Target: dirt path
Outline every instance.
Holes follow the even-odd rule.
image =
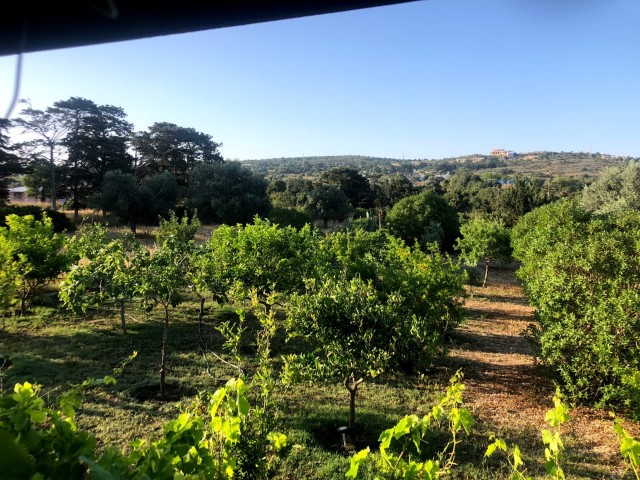
[[[533,309],[528,306],[512,270],[495,271],[490,278],[491,284],[485,288],[473,287],[465,304],[470,318],[455,334],[447,362],[452,369],[462,368],[466,387],[465,401],[480,425],[488,431],[517,442],[524,449],[535,449],[534,455],[543,455],[539,432],[545,426],[544,419],[545,413],[552,405],[554,386],[544,375],[533,356],[531,347],[522,334],[533,321]],[[619,442],[612,430],[612,422],[607,412],[580,407],[571,410],[571,419],[565,429],[569,466],[575,475],[569,478],[621,478],[624,466],[619,455]],[[626,427],[637,436],[640,431],[637,424],[626,423]]]

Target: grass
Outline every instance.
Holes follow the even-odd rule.
[[[162,326],[160,310],[147,314],[130,305],[128,312],[128,334],[121,333],[117,309],[97,311],[83,318],[64,314],[50,307],[37,307],[29,317],[7,319],[5,327],[0,332],[0,359],[9,358],[13,365],[2,371],[3,388],[8,391],[14,383],[27,381],[40,384],[46,397],[51,401],[67,384],[80,382],[88,377],[103,377],[135,350],[139,356],[126,367],[117,385],[87,394],[78,418],[80,428],[90,430],[98,439],[100,449],[110,444],[125,448],[136,438],[157,439],[165,422],[176,417],[181,406],[200,390],[217,388],[237,373],[232,367],[215,359],[211,352],[222,353],[222,338],[215,327],[223,319],[235,318],[233,309],[209,305],[202,336],[198,335],[197,314],[198,303],[194,297],[171,312],[168,365],[169,401],[161,401],[157,397]],[[352,453],[368,446],[375,450],[379,433],[392,426],[403,416],[410,413],[425,414],[447,383],[449,370],[436,368],[422,376],[387,376],[361,386],[357,401],[357,421],[360,429],[351,436],[346,449],[337,428],[347,423],[348,397],[346,389],[340,385],[301,385],[281,387],[275,393],[278,420],[289,439],[289,450],[276,475],[277,479],[343,479]],[[479,421],[470,438],[464,438],[457,459],[459,465],[453,478],[484,479],[500,479],[510,477],[499,459],[482,459],[491,432],[521,445],[534,474],[543,472],[540,460],[543,456],[539,432],[529,429],[495,431],[495,426]],[[252,372],[256,342],[248,335],[241,348],[247,372]],[[447,441],[446,432],[437,428],[429,437],[433,446],[425,452],[434,455]],[[295,347],[284,342],[283,333],[280,329],[273,344],[275,358]],[[370,468],[364,466],[361,478],[374,478]],[[256,332],[256,321],[249,315],[249,332]],[[592,471],[570,478],[592,478]],[[577,452],[576,465],[583,453]]]

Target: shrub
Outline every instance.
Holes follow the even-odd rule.
[[[640,283],[640,213],[627,212],[597,216],[590,215],[571,202],[560,202],[536,210],[525,216],[513,231],[515,256],[524,263],[518,274],[524,284],[528,296],[535,307],[538,324],[534,330],[534,338],[537,342],[541,358],[556,374],[565,391],[575,399],[592,401],[599,405],[615,405],[628,407],[640,414],[640,402],[637,394],[640,384],[640,344],[636,341],[640,336],[640,295],[637,288]]]

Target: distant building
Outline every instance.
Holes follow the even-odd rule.
[[[11,202],[24,202],[28,201],[27,194],[27,188],[23,186],[15,187],[9,189],[9,198]]]
[[[512,158],[516,156],[515,152],[502,149],[493,149],[495,150],[491,150],[490,154],[491,156]]]
[[[18,187],[9,188],[9,201],[12,203],[33,203],[38,202],[38,199],[27,195],[27,187],[23,186],[16,186]]]

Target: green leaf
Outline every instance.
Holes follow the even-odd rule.
[[[244,395],[242,395],[238,397],[238,411],[240,415],[245,416],[249,413],[250,407],[249,403],[247,399]]]
[[[366,459],[370,451],[369,447],[360,451],[355,454],[351,457],[349,470],[348,470],[345,475],[347,478],[356,479],[358,472],[360,463]]]
[[[0,429],[0,445],[3,445],[0,449],[0,475],[3,479],[10,480],[19,480],[28,478],[32,475],[35,468],[35,463],[25,448],[17,443],[15,438],[10,433],[3,429]]]

